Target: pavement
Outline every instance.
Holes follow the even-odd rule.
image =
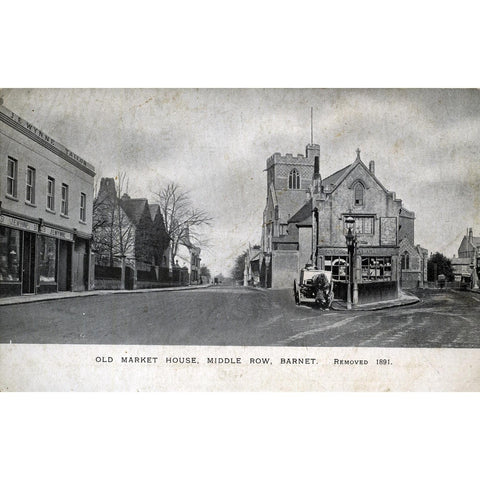
[[[108,295],[118,295],[135,294],[151,292],[160,292],[164,291],[168,292],[177,291],[194,290],[207,288],[213,286],[210,284],[206,284],[204,285],[196,285],[172,287],[150,288],[131,290],[95,290],[76,292],[69,291],[43,294],[35,294],[0,298],[0,306],[7,305],[12,305],[37,302],[43,302],[62,299]]]
[[[352,311],[374,311],[398,307],[412,305],[419,302],[421,300],[413,294],[402,291],[400,291],[398,299],[394,299],[376,302],[360,304],[361,305],[352,306]],[[332,302],[331,310],[342,311],[347,310],[347,301],[336,299]],[[248,287],[246,288],[258,289],[258,287]]]
[[[397,299],[388,300],[370,303],[360,304],[361,305],[352,306],[352,311],[373,311],[386,309],[403,306],[412,305],[419,302],[421,300],[414,295],[406,292],[400,291]],[[340,300],[334,300],[331,309],[339,311],[347,310],[347,305],[346,301]]]

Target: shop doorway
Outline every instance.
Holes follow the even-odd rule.
[[[71,250],[72,248],[70,243],[65,241],[59,240],[58,271],[58,291],[64,291],[71,290]]]
[[[35,234],[27,232],[23,232],[23,250],[22,273],[22,294],[31,294],[35,293]]]
[[[88,289],[88,265],[87,244],[86,240],[77,237],[75,241],[73,256],[73,264],[72,268],[73,280],[73,291],[83,291]]]

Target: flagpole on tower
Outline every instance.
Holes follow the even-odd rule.
[[[313,107],[311,107],[311,144],[313,144]]]

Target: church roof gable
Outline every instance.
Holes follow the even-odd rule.
[[[357,159],[351,164],[339,170],[328,177],[325,178],[322,182],[323,185],[329,193],[337,189],[356,167],[359,166],[364,169],[373,180],[387,193],[389,192],[378,179],[363,162],[360,158],[358,150],[357,155]]]

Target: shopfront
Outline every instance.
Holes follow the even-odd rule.
[[[337,298],[346,300],[348,283],[355,284],[358,289],[358,304],[394,299],[398,297],[399,282],[398,275],[399,271],[398,258],[398,247],[357,246],[353,260],[352,270],[350,270],[349,259],[346,248],[318,247],[318,267],[332,273],[332,277],[335,283],[335,294]]]
[[[72,260],[74,240],[73,233],[37,223],[7,215],[0,215],[0,296],[8,296],[47,293],[72,290]]]

